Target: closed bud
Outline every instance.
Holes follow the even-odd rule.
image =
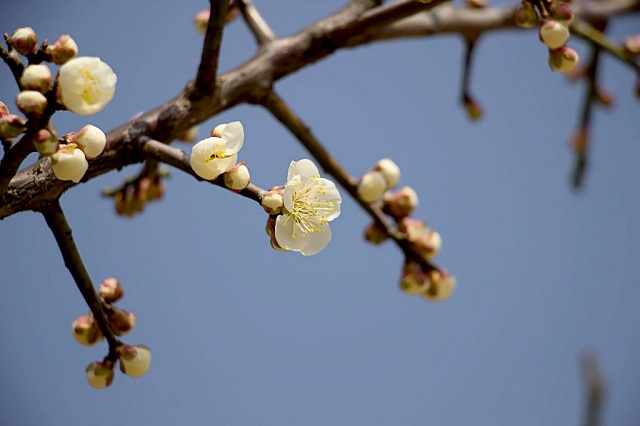
[[[232,167],[228,172],[224,173],[223,177],[225,185],[228,188],[235,191],[240,191],[244,189],[249,185],[250,181],[250,174],[245,162],[241,162]]]
[[[78,47],[75,41],[68,35],[61,35],[54,44],[47,46],[46,51],[47,59],[59,65],[61,65],[78,55]]]
[[[538,16],[532,4],[528,1],[523,1],[516,10],[514,18],[516,25],[522,28],[532,28],[538,24]]]
[[[81,180],[88,168],[88,163],[83,152],[77,148],[75,144],[69,144],[67,145],[61,145],[56,153],[52,155],[52,168],[55,175],[59,180],[70,180],[77,183]]]
[[[44,64],[39,64],[35,65],[30,65],[26,67],[20,79],[20,84],[23,89],[34,90],[43,93],[45,93],[52,88],[52,81],[51,72],[48,66]]]
[[[375,222],[371,222],[365,229],[364,236],[365,240],[373,244],[377,245],[382,243],[387,240],[388,236],[386,230],[379,225]]]
[[[406,186],[392,194],[385,194],[383,209],[386,213],[392,216],[397,220],[399,220],[410,215],[418,205],[419,201],[417,193],[410,186]]]
[[[9,139],[14,138],[26,131],[26,124],[25,120],[21,117],[17,115],[13,114],[8,114],[0,117],[0,136],[4,137]]]
[[[565,45],[570,36],[568,27],[555,20],[551,19],[544,22],[540,28],[539,35],[540,40],[550,49],[557,49]]]
[[[429,260],[436,256],[441,251],[442,241],[441,235],[437,231],[430,229],[426,229],[411,241],[411,246],[415,253],[419,255],[424,259]]]
[[[104,279],[99,287],[98,292],[99,296],[107,303],[114,303],[121,299],[124,295],[123,289],[118,279],[112,277]]]
[[[428,276],[416,262],[412,261],[406,261],[403,267],[403,270],[400,282],[400,289],[404,292],[413,295],[418,295],[424,293],[429,288],[430,284]]]
[[[573,49],[565,46],[558,49],[552,50],[549,51],[549,65],[552,71],[567,73],[573,71],[576,67],[579,61],[579,57],[577,52]]]
[[[388,158],[383,158],[376,164],[373,170],[378,171],[384,176],[386,183],[386,188],[389,189],[394,188],[397,184],[400,178],[400,169],[394,161]]]
[[[118,354],[120,363],[120,368],[123,373],[132,377],[139,377],[145,374],[149,368],[151,360],[151,353],[148,347],[144,345],[121,345],[116,348],[116,353]]]
[[[203,10],[195,15],[194,20],[194,25],[196,29],[199,33],[204,35],[206,32],[210,15],[210,11],[208,10]]]
[[[625,41],[624,43],[624,47],[626,51],[632,54],[640,54],[640,34],[636,34],[638,35],[628,37]]]
[[[9,115],[9,111],[8,107],[4,103],[0,101],[0,118],[5,117],[3,116]]]
[[[89,385],[95,388],[100,389],[108,387],[113,381],[115,375],[114,372],[114,362],[108,361],[101,362],[95,361],[88,365],[86,369],[86,377]]]
[[[165,189],[164,184],[162,180],[159,176],[155,176],[151,182],[148,188],[147,195],[147,201],[153,201],[161,199],[164,195]]]
[[[404,233],[408,241],[415,241],[423,233],[427,230],[427,226],[423,220],[405,217],[398,221],[398,230]]]
[[[358,195],[363,202],[370,203],[374,202],[382,197],[387,187],[387,184],[384,175],[378,171],[369,171],[363,175],[358,183],[357,189]]]
[[[177,136],[177,140],[184,142],[188,142],[189,143],[194,142],[197,137],[198,133],[198,129],[199,130],[197,126],[193,126],[181,133]]]
[[[77,318],[72,324],[72,334],[76,341],[83,345],[88,346],[94,345],[103,339],[103,335],[94,319],[92,315],[85,315]]]
[[[270,215],[276,215],[281,213],[284,205],[283,191],[282,188],[268,190],[261,200],[261,204],[266,213]]]
[[[39,153],[44,156],[51,156],[58,151],[59,144],[58,139],[47,130],[45,129],[40,129],[34,136],[33,140],[34,146]]]
[[[551,16],[556,20],[560,22],[566,26],[570,25],[574,18],[574,15],[570,8],[567,4],[554,1],[549,6],[549,11]]]
[[[422,295],[429,300],[434,301],[442,301],[450,296],[455,288],[456,284],[455,278],[446,271],[438,270],[431,270],[428,274],[430,285],[427,290]]]
[[[118,308],[114,306],[110,306],[106,311],[107,318],[111,329],[116,336],[122,336],[132,331],[136,323],[136,319],[135,315],[131,312],[124,310]]]
[[[106,144],[106,136],[102,130],[95,126],[89,124],[85,126],[77,132],[70,135],[68,141],[75,144],[84,152],[86,158],[94,158],[101,154]]]
[[[19,110],[28,116],[41,116],[46,108],[48,103],[46,97],[40,92],[32,90],[22,90],[16,97],[16,104]]]
[[[8,40],[9,44],[17,51],[24,56],[35,53],[37,49],[38,40],[35,31],[30,27],[25,27],[21,28],[18,28],[14,33]]]

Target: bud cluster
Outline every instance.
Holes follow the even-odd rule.
[[[442,270],[436,269],[425,270],[418,262],[407,260],[404,265],[400,282],[400,289],[406,293],[412,295],[421,295],[427,299],[433,301],[440,301],[449,297],[455,288],[456,284],[455,278],[447,272]]]
[[[157,172],[151,175],[144,174],[133,180],[125,183],[121,188],[108,195],[114,196],[115,202],[115,210],[118,215],[127,217],[131,217],[143,211],[147,203],[157,201],[163,198],[165,190],[162,174]]]
[[[107,278],[99,286],[98,293],[107,321],[108,330],[116,336],[122,336],[132,331],[136,323],[136,318],[133,313],[119,308],[113,305],[125,295],[119,280],[112,278]],[[143,375],[149,367],[151,357],[149,349],[143,345],[132,346],[119,342],[115,350],[120,363],[120,368],[122,372],[132,377],[137,377]],[[91,312],[87,315],[79,317],[72,323],[72,334],[79,343],[89,346],[99,342],[105,337]],[[86,369],[86,375],[88,383],[95,388],[103,388],[109,386],[112,382],[114,377],[115,357],[111,359],[111,354],[101,362],[92,362]]]
[[[358,183],[357,190],[359,198],[366,203],[372,203],[380,200],[386,191],[395,187],[400,179],[400,170],[396,163],[386,157],[377,162],[375,166],[361,177]]]

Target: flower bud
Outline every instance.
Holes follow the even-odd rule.
[[[38,40],[35,31],[30,27],[22,27],[24,28],[19,28],[14,32],[13,36],[8,39],[9,44],[17,51],[24,56],[35,53],[37,49]]]
[[[566,73],[570,72],[575,69],[579,61],[579,57],[577,52],[573,49],[565,46],[558,49],[552,50],[549,51],[549,65],[552,71]]]
[[[568,28],[555,20],[550,19],[544,22],[540,28],[539,35],[540,40],[550,49],[557,49],[565,45],[570,36]]]
[[[22,90],[16,97],[16,104],[19,110],[26,115],[41,116],[46,108],[47,106],[47,99],[42,93],[32,90]]]
[[[52,81],[51,72],[48,66],[44,64],[39,64],[35,65],[30,65],[26,67],[20,79],[20,84],[23,89],[34,90],[43,93],[49,91],[52,87]]]
[[[384,176],[386,183],[386,188],[389,189],[394,188],[397,184],[400,178],[400,169],[397,165],[392,159],[384,158],[379,160],[373,170],[378,171]]]
[[[203,10],[195,15],[194,20],[194,25],[196,29],[199,33],[204,35],[206,32],[210,15],[210,10]]]
[[[99,287],[98,292],[99,296],[107,303],[114,303],[121,299],[124,295],[123,289],[118,279],[112,277],[104,279]]]
[[[624,47],[626,51],[632,54],[640,54],[640,34],[636,34],[638,35],[628,37],[624,42]]]
[[[419,201],[417,193],[409,186],[406,186],[392,194],[386,194],[384,200],[383,211],[388,214],[399,220],[410,215],[418,205]]]
[[[75,41],[68,35],[61,35],[55,43],[46,47],[46,52],[45,52],[49,60],[56,64],[61,65],[73,58],[78,54],[78,47]]]
[[[370,203],[374,202],[382,197],[386,189],[387,185],[384,175],[380,172],[376,171],[369,171],[362,176],[358,184],[357,189],[358,195],[363,202]]]
[[[131,312],[124,310],[118,308],[114,306],[110,306],[106,311],[107,318],[111,329],[116,336],[122,336],[128,333],[134,329],[136,323],[136,319],[135,315]]]
[[[416,262],[411,261],[407,261],[404,266],[400,282],[400,289],[406,293],[413,295],[422,294],[429,288],[430,284],[428,276]]]
[[[244,189],[249,185],[250,181],[250,174],[245,162],[242,162],[237,164],[233,167],[227,172],[223,175],[225,186],[230,189],[236,191],[240,191]]]
[[[436,256],[440,251],[442,244],[442,240],[441,235],[436,231],[431,229],[427,229],[421,233],[411,242],[411,246],[415,253],[423,257],[424,259],[429,260]]]
[[[197,137],[198,133],[198,126],[192,126],[177,136],[177,140],[184,142],[188,142],[189,143],[194,142]]]
[[[103,335],[99,328],[92,315],[85,315],[77,318],[72,324],[72,332],[73,336],[80,344],[88,346],[94,345],[103,339]]]
[[[145,374],[149,368],[151,360],[151,353],[149,349],[146,345],[122,345],[116,348],[116,353],[118,354],[120,363],[120,368],[123,373],[132,377],[139,377]]]
[[[284,205],[284,201],[282,191],[282,189],[271,189],[265,193],[261,200],[261,204],[266,213],[270,215],[275,215],[281,213]]]
[[[471,8],[477,9],[481,9],[486,7],[486,0],[467,0],[467,5]]]
[[[67,145],[61,145],[56,153],[52,155],[52,168],[55,175],[59,180],[70,180],[77,183],[81,180],[88,168],[88,163],[83,152],[77,148],[75,144],[69,144]]]
[[[85,126],[77,132],[70,135],[69,142],[74,143],[84,152],[86,158],[90,159],[96,157],[102,153],[106,144],[106,136],[102,130],[95,126],[89,124]]]
[[[475,121],[481,119],[483,116],[483,110],[480,104],[475,101],[471,96],[466,95],[463,100],[463,102],[468,119]]]
[[[426,291],[423,292],[423,296],[429,300],[434,301],[440,301],[449,297],[455,288],[456,284],[455,278],[446,271],[438,270],[431,270],[428,274],[429,280],[431,284]]]
[[[531,2],[525,0],[520,4],[516,10],[514,18],[516,25],[522,28],[532,28],[538,24],[538,16]]]
[[[25,120],[21,117],[17,115],[13,114],[9,114],[0,117],[0,136],[4,137],[9,139],[14,138],[26,131],[26,124]]]
[[[570,25],[574,18],[574,14],[568,5],[564,3],[561,3],[556,0],[552,2],[549,6],[549,11],[551,16],[558,21],[566,26]]]
[[[86,375],[89,385],[95,388],[101,389],[107,387],[112,383],[115,376],[114,371],[114,366],[113,362],[107,361],[101,362],[95,361],[88,365],[86,369]]]
[[[380,244],[387,240],[388,236],[386,230],[379,226],[376,222],[372,222],[365,228],[364,237],[366,241],[376,245]]]
[[[58,151],[59,144],[58,139],[47,130],[45,129],[40,129],[34,136],[33,140],[34,146],[39,153],[44,156],[51,156]]]
[[[423,233],[428,229],[426,223],[420,219],[416,219],[408,217],[405,217],[398,221],[398,230],[406,235],[406,239],[411,242],[417,240],[419,236]]]
[[[595,95],[595,100],[605,107],[610,108],[614,106],[614,98],[612,93],[604,89],[598,88],[595,90],[594,97]]]
[[[0,101],[0,118],[10,114],[8,107],[4,103]]]

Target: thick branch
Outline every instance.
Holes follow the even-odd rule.
[[[260,46],[276,38],[275,34],[250,0],[237,0],[236,3],[244,19],[257,42]]]
[[[100,329],[108,343],[110,354],[114,353],[118,342],[109,326],[99,298],[92,283],[91,279],[85,267],[72,235],[72,231],[69,225],[58,201],[57,200],[49,205],[42,213],[57,242],[64,261],[65,265],[70,272],[77,286],[90,309]]]
[[[10,182],[17,172],[20,166],[29,154],[35,151],[35,150],[31,134],[26,134],[17,142],[12,145],[5,153],[0,163],[0,195],[4,193]]]
[[[196,90],[203,94],[209,94],[213,92],[215,88],[217,71],[223,30],[225,24],[225,20],[229,4],[229,0],[210,0],[210,16],[204,41],[201,59],[195,83]]]

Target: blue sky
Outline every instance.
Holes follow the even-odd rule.
[[[3,341],[0,423],[13,425],[148,424],[299,425],[453,425],[476,424],[561,425],[580,422],[584,400],[578,360],[586,349],[597,354],[607,381],[606,425],[636,424],[640,419],[639,314],[640,189],[639,103],[633,96],[634,74],[608,57],[602,64],[602,83],[616,95],[617,105],[611,112],[597,108],[592,128],[592,160],[583,191],[574,193],[568,184],[572,158],[567,141],[576,123],[584,88],[548,70],[545,51],[534,32],[488,34],[479,42],[472,88],[487,113],[482,122],[469,123],[457,102],[462,58],[462,41],[453,36],[391,42],[340,52],[277,83],[277,89],[337,159],[356,177],[383,157],[393,158],[402,169],[402,183],[416,188],[421,202],[417,215],[443,234],[443,249],[437,260],[458,278],[458,289],[448,301],[434,304],[401,293],[397,287],[403,257],[393,245],[369,246],[361,240],[367,217],[351,199],[345,199],[340,217],[332,223],[333,239],[325,251],[311,258],[273,251],[264,232],[265,214],[257,204],[177,172],[168,180],[166,198],[133,219],[118,217],[99,191],[135,173],[136,167],[108,174],[67,192],[61,201],[93,281],[116,275],[127,292],[120,306],[137,314],[138,324],[126,342],[149,344],[154,355],[150,372],[137,380],[119,374],[111,387],[100,392],[85,384],[84,366],[104,356],[107,345],[88,348],[77,345],[69,333],[72,320],[87,311],[41,216],[31,212],[14,215],[0,223],[0,251],[4,297],[0,298],[0,331]],[[112,1],[109,6],[72,0],[63,4],[26,0],[17,5],[0,4],[0,28],[4,33],[28,25],[50,41],[67,32],[77,41],[81,55],[102,57],[118,74],[116,97],[106,109],[91,118],[60,112],[53,119],[59,131],[67,134],[89,122],[106,130],[175,96],[195,74],[202,40],[190,20],[207,2]],[[268,188],[285,182],[289,162],[308,156],[295,140],[260,108],[241,105],[200,126],[200,138],[218,123],[242,120],[247,138],[239,160],[246,161],[255,184]],[[278,35],[288,35],[341,7],[342,1],[254,1]],[[235,21],[224,32],[221,70],[231,70],[255,53],[254,42],[241,21]],[[7,69],[0,67],[0,99],[10,106],[17,90]],[[610,34],[618,40],[638,27],[638,17],[613,21]],[[583,42],[570,42],[586,57]]]

